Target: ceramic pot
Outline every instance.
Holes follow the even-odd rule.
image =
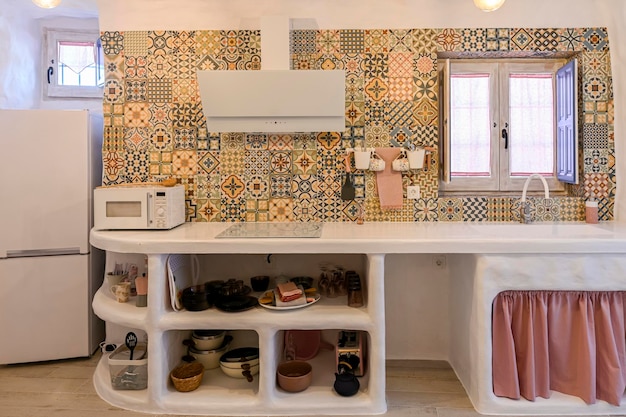
[[[312,368],[310,364],[304,361],[293,360],[280,363],[277,368],[277,380],[279,387],[288,392],[302,392],[310,386],[312,379]]]

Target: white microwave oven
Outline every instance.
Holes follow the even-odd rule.
[[[171,187],[150,185],[135,185],[126,184],[118,186],[97,187],[94,191],[94,230],[125,230],[132,229],[143,230],[147,229],[164,230],[170,229],[185,222],[185,190],[183,185],[176,185]]]

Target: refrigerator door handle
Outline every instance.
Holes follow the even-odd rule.
[[[71,248],[59,248],[47,249],[25,250],[7,250],[6,255],[7,258],[35,257],[44,256],[74,255],[81,254],[79,247],[75,247]]]

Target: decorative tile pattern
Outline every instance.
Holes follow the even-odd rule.
[[[511,198],[488,198],[487,221],[498,222],[503,222],[516,221],[512,216],[513,211]],[[519,221],[519,210],[516,210],[517,216],[517,221]]]
[[[590,148],[605,149],[607,148],[609,143],[608,136],[608,125],[592,124],[585,123],[583,126],[583,148],[588,149]]]
[[[589,173],[598,173],[602,172],[604,173],[608,172],[608,163],[609,159],[608,156],[609,154],[608,149],[584,149],[584,172]]]
[[[348,54],[357,53],[362,53],[364,49],[364,32],[361,30],[340,30],[340,47],[342,52]]]
[[[383,54],[389,52],[389,30],[364,30],[364,52],[368,54],[382,53]]]
[[[487,29],[486,34],[486,50],[491,51],[510,51],[510,30],[505,28],[493,28],[491,29]]]
[[[345,148],[358,146],[387,147],[392,139],[402,144],[408,140],[437,149],[439,119],[437,53],[492,57],[499,52],[522,56],[543,56],[552,52],[578,53],[582,87],[582,114],[581,185],[567,187],[569,197],[530,200],[534,215],[538,220],[577,221],[584,219],[583,202],[591,195],[599,199],[601,219],[612,219],[615,193],[615,160],[613,91],[607,31],[603,28],[470,28],[297,30],[291,31],[291,59],[294,69],[346,70],[346,130],[338,132],[280,133],[208,133],[196,82],[195,70],[260,70],[260,30],[192,30],[105,32],[101,34],[105,58],[103,178],[105,184],[154,180],[173,176],[186,187],[187,220],[194,221],[355,221],[362,205],[366,221],[519,221],[519,197],[439,197],[438,151],[430,152],[431,169],[403,175],[403,183],[420,185],[422,200],[405,200],[400,210],[381,210],[377,195],[375,173],[358,171],[353,175],[358,201],[343,201],[339,196],[344,173],[343,158]]]
[[[436,37],[437,49],[443,51],[458,51],[461,49],[463,38],[461,34],[455,29],[443,29],[439,31]]]
[[[585,192],[584,199],[593,198],[603,198],[608,196],[609,185],[609,181],[608,174],[604,173],[585,173],[584,178]]]
[[[481,197],[469,197],[462,199],[462,209],[463,221],[468,221],[472,222],[479,221],[487,221],[488,206],[488,202],[487,198]]]
[[[269,198],[269,184],[265,178],[267,178],[266,176],[256,175],[252,175],[246,184],[246,191],[249,197],[254,199]]]
[[[463,220],[463,209],[462,200],[458,199],[444,198],[440,198],[438,208],[439,217],[439,221],[459,221]]]

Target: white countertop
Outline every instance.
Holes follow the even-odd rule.
[[[320,238],[215,238],[234,223],[193,223],[183,224],[171,230],[165,231],[144,230],[138,231],[91,231],[90,240],[92,245],[103,250],[124,253],[252,253],[481,253],[485,254],[524,253],[626,253],[626,224],[611,222],[596,224],[557,222],[525,224],[509,223],[428,222],[392,223],[377,222],[360,225],[353,223],[324,223]]]

